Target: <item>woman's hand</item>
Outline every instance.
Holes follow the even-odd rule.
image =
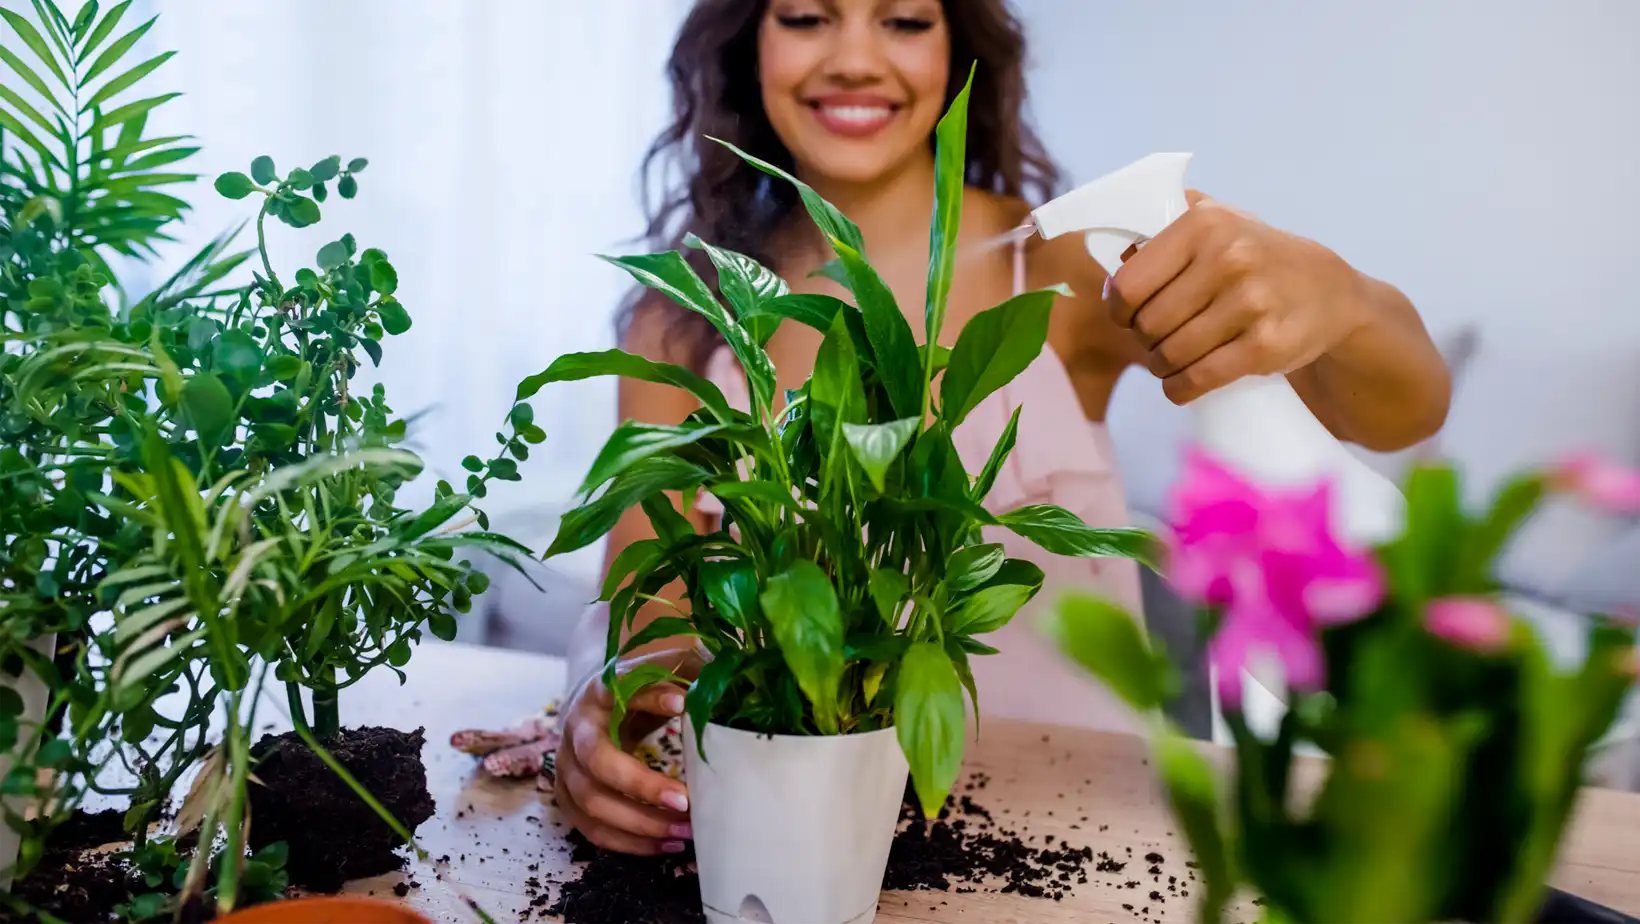
[[[1192,190],[1189,210],[1130,258],[1106,284],[1104,299],[1118,325],[1132,330],[1146,352],[1146,366],[1163,381],[1165,394],[1181,405],[1244,376],[1293,372],[1316,361],[1366,324],[1372,317],[1372,299],[1365,279],[1336,254],[1317,243],[1276,229]]]
[[[620,747],[611,740],[608,729],[614,702],[600,676],[594,675],[565,705],[562,737],[555,764],[555,793],[557,805],[567,821],[597,846],[624,853],[646,855],[681,852],[692,835],[688,815],[688,796],[684,784],[646,766],[630,753],[631,748],[666,721],[684,713],[684,689],[674,684],[657,684],[643,689],[630,699]],[[642,663],[660,663],[678,673],[685,673],[695,655],[671,651],[622,660],[621,674]]]

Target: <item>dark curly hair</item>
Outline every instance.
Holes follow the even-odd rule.
[[[705,254],[682,244],[686,233],[773,265],[768,241],[800,203],[790,184],[774,181],[705,136],[720,138],[789,171],[795,166],[762,107],[757,59],[758,31],[768,0],[698,0],[682,25],[667,66],[674,102],[674,119],[649,147],[641,172],[643,198],[648,225],[642,240],[656,250],[681,250],[704,280],[714,285],[716,277]],[[1006,0],[943,0],[951,42],[950,69],[945,103],[948,107],[974,63],[978,63],[969,105],[966,182],[975,188],[1039,202],[1054,195],[1060,175],[1024,118],[1024,35]],[[629,298],[618,316],[618,331],[623,337],[636,313],[661,312],[667,326],[667,341],[699,372],[721,339],[709,322],[651,290],[638,289]],[[657,186],[663,190],[657,203],[652,192]]]

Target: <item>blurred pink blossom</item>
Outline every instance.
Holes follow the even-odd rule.
[[[1624,467],[1593,453],[1579,453],[1563,460],[1550,471],[1551,484],[1561,490],[1569,492],[1596,509],[1616,514],[1640,514],[1640,470]]]
[[[1429,601],[1424,614],[1425,627],[1433,634],[1456,646],[1478,652],[1489,653],[1499,651],[1507,645],[1510,637],[1510,618],[1496,600],[1479,596],[1452,596]]]
[[[1209,659],[1217,669],[1220,699],[1232,709],[1241,704],[1241,667],[1261,651],[1280,659],[1288,685],[1301,690],[1318,690],[1325,682],[1325,664],[1317,635],[1320,628],[1356,620],[1376,609],[1385,592],[1383,578],[1371,554],[1342,546],[1330,530],[1331,485],[1325,482],[1309,490],[1264,491],[1203,453],[1193,450],[1187,456],[1185,473],[1171,499],[1167,578],[1180,594],[1195,603],[1222,608],[1222,621],[1209,646]]]

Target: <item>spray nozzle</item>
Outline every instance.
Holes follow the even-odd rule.
[[[1155,153],[1046,203],[1031,213],[1031,221],[1038,233],[1048,239],[1072,232],[1084,232],[1087,250],[1110,275],[1115,273],[1127,248],[1147,242],[1188,209],[1183,178],[1192,155],[1187,153]]]

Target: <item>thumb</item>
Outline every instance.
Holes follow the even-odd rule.
[[[1198,190],[1192,189],[1186,189],[1185,194],[1188,206],[1192,208],[1203,202],[1211,201],[1210,197]]]

